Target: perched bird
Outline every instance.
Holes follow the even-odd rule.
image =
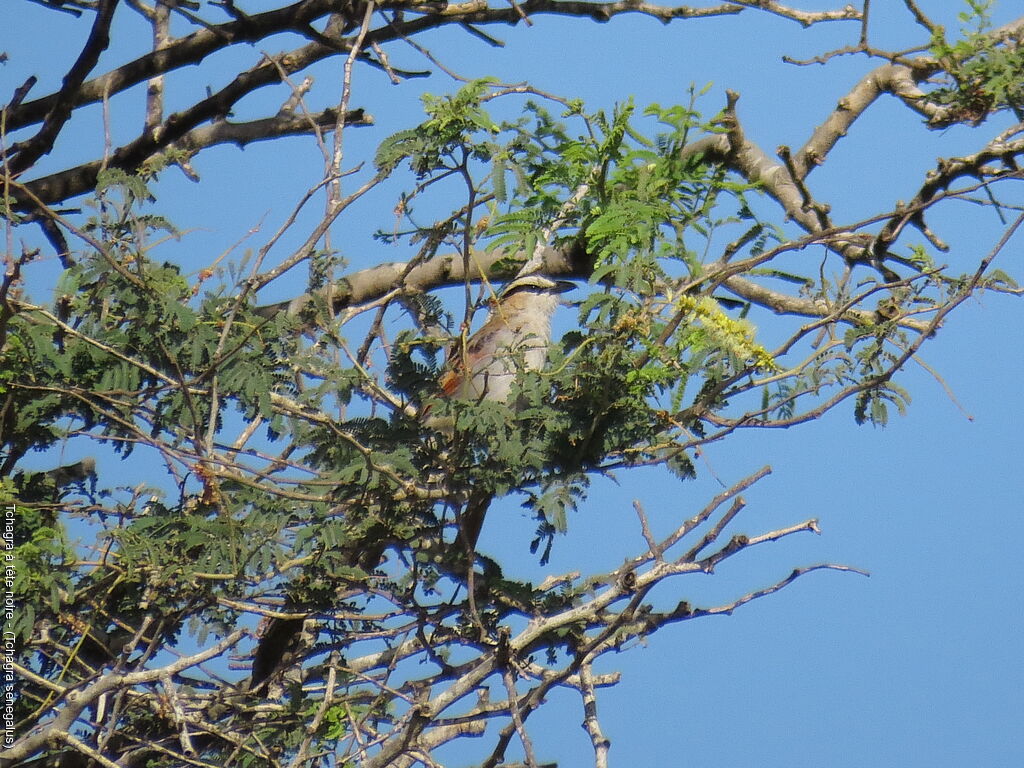
[[[508,400],[516,376],[522,371],[540,369],[546,359],[551,337],[551,318],[559,302],[559,294],[574,288],[574,284],[566,281],[555,281],[536,273],[512,280],[500,294],[483,326],[462,345],[457,345],[449,354],[446,368],[439,381],[443,396],[460,400],[504,402]],[[459,517],[459,540],[468,551],[474,551],[491,498],[491,493],[475,490],[470,493]],[[428,419],[427,424],[437,429],[450,430],[452,424]]]
[[[558,295],[575,287],[572,282],[551,280],[541,275],[531,274],[514,280],[505,287],[492,309],[485,324],[462,345],[457,345],[449,355],[446,369],[439,382],[444,396],[463,400],[503,402],[507,400],[515,377],[520,370],[536,370],[541,368],[546,358],[551,336],[551,317],[559,302]]]

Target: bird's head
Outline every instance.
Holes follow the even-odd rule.
[[[507,284],[501,294],[501,298],[504,299],[515,293],[526,291],[548,294],[559,294],[576,288],[574,283],[562,280],[553,280],[542,275],[534,273],[518,277]]]

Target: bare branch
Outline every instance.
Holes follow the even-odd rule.
[[[53,96],[45,111],[42,127],[32,138],[15,144],[9,151],[7,164],[10,173],[17,175],[28,169],[42,156],[52,149],[57,137],[75,108],[78,94],[87,75],[96,66],[101,53],[110,45],[109,32],[118,0],[98,0],[97,14],[87,40],[78,58],[64,77],[61,90]],[[14,127],[9,124],[6,130],[10,130]]]
[[[64,705],[52,720],[19,738],[3,755],[5,764],[11,764],[32,755],[52,739],[66,739],[82,711],[102,696],[113,691],[159,680],[196,666],[208,660],[219,656],[239,642],[248,633],[242,629],[232,633],[208,649],[181,658],[161,668],[121,673],[111,672],[81,689],[68,692],[64,697]]]

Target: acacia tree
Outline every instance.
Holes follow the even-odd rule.
[[[537,585],[513,577],[507,564],[458,543],[459,517],[468,500],[517,496],[536,519],[535,553],[544,559],[597,474],[657,466],[685,481],[695,475],[694,451],[743,430],[796,426],[849,402],[858,421],[880,423],[909,399],[894,378],[960,303],[981,291],[1018,291],[992,263],[1021,222],[1014,196],[1023,139],[1024,20],[992,29],[984,2],[970,2],[964,36],[954,38],[905,0],[923,35],[904,52],[876,49],[867,32],[869,3],[806,13],[775,2],[733,2],[705,8],[542,0],[508,4],[307,0],[254,14],[233,3],[52,0],[52,12],[91,16],[92,28],[59,91],[36,98],[32,79],[14,91],[1,119],[7,271],[0,292],[2,488],[19,509],[14,552],[21,608],[8,628],[18,636],[19,737],[2,758],[5,765],[439,765],[445,746],[470,736],[480,765],[499,764],[514,740],[533,766],[529,718],[556,687],[577,693],[597,765],[606,765],[609,745],[597,716],[597,692],[618,680],[593,668],[600,657],[678,623],[725,612],[780,590],[813,568],[804,567],[718,606],[697,606],[680,599],[679,575],[705,573],[763,543],[817,528],[814,519],[749,536],[726,533],[745,505],[740,494],[770,471],[762,468],[683,516],[668,537],[656,538],[638,500],[637,525],[646,544],[611,572],[558,574]],[[866,73],[798,148],[780,147],[772,156],[746,135],[732,91],[716,106],[709,94],[680,106],[591,110],[580,101],[482,79],[425,101],[422,123],[382,139],[374,158],[347,158],[344,136],[373,122],[352,98],[352,81],[370,66],[398,81],[424,73],[392,63],[392,45],[412,45],[431,69],[445,66],[429,49],[430,32],[450,25],[491,41],[490,27],[552,13],[596,21],[633,11],[678,24],[747,11],[772,13],[803,25],[848,21],[857,42],[820,58],[859,53]],[[185,277],[179,265],[152,256],[176,230],[150,202],[150,188],[215,144],[272,140],[306,134],[323,150],[325,173],[247,261]],[[562,336],[543,371],[522,372],[509,404],[440,398],[441,349],[456,357],[500,279],[537,271],[581,281],[574,327]],[[963,123],[977,127],[976,152],[936,163],[908,201],[880,199],[870,219],[842,221],[806,181],[860,118],[884,97],[920,114],[922,131]],[[56,173],[35,170],[74,138],[76,112],[144,86],[145,111],[133,139]],[[306,41],[229,74],[228,83],[168,115],[164,84],[188,66],[223,67],[213,54],[291,32]],[[380,188],[391,195],[378,238],[401,247],[407,259],[354,271],[340,257],[342,230],[355,204]],[[87,460],[41,473],[24,469],[25,455],[69,440],[90,441],[101,451],[148,456],[154,477],[125,488],[112,461]],[[990,253],[947,255],[937,211],[965,199],[990,208],[1003,222]],[[98,75],[116,15],[135,15],[152,29],[152,50]],[[332,56],[343,62],[341,96],[333,108],[311,111],[308,67]],[[52,305],[31,298],[21,271],[45,250],[63,265]],[[239,101],[263,88],[282,94],[276,114],[245,121],[230,119]],[[290,301],[266,305],[259,296],[304,268],[307,286]],[[445,286],[463,286],[460,301],[438,299]],[[985,120],[998,113],[1010,127],[993,134]],[[304,216],[317,199],[323,215]]]

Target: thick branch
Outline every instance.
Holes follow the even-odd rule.
[[[11,173],[16,175],[31,167],[38,159],[52,149],[57,137],[75,108],[78,93],[86,76],[95,67],[100,55],[109,45],[109,31],[117,0],[101,0],[89,37],[79,56],[65,77],[60,91],[53,95],[44,113],[43,126],[34,137],[11,148],[8,166]]]
[[[771,290],[756,282],[740,276],[733,276],[723,280],[723,286],[736,295],[752,303],[780,314],[822,318],[832,316],[836,310],[835,306],[823,300],[802,297]],[[881,313],[871,310],[851,308],[834,317],[838,321],[858,325],[874,325],[885,319]],[[928,328],[929,323],[908,317],[899,317],[898,324],[902,327],[922,332]]]
[[[804,146],[797,152],[793,159],[794,168],[799,178],[804,178],[816,167],[822,164],[830,151],[842,137],[846,136],[851,126],[879,96],[887,93],[897,96],[909,107],[930,120],[939,120],[944,110],[940,107],[927,101],[926,95],[916,84],[937,69],[931,61],[922,59],[921,66],[915,69],[899,65],[887,64],[869,73],[846,95],[840,99],[834,111],[815,130]]]
[[[322,290],[315,296],[306,294],[287,301],[260,307],[257,312],[267,318],[283,311],[295,317],[318,298],[330,302],[335,311],[377,299],[398,287],[413,293],[444,286],[461,285],[467,280],[478,281],[485,275],[492,278],[513,277],[517,270],[511,267],[500,271],[495,269],[497,263],[516,264],[525,262],[527,256],[499,251],[473,250],[467,273],[462,255],[455,253],[440,255],[411,268],[407,262],[383,263],[368,269],[353,273]],[[548,247],[543,250],[543,270],[546,274],[582,278],[587,274],[580,266],[580,259],[586,257],[581,250],[573,247]]]
[[[81,690],[73,690],[64,697],[64,707],[55,718],[21,738],[0,758],[0,768],[14,765],[41,749],[50,741],[68,734],[84,709],[109,692],[156,681],[217,657],[236,644],[248,633],[239,629],[210,648],[192,655],[183,657],[164,667],[127,673],[110,672]]]
[[[251,15],[220,25],[212,25],[178,40],[164,48],[144,55],[106,74],[84,83],[70,94],[69,108],[73,109],[100,101],[160,74],[200,62],[211,53],[236,43],[250,43],[283,31],[301,29],[316,19],[327,14],[334,4],[331,0],[302,0],[296,3],[264,13]],[[62,94],[56,93],[23,104],[7,114],[7,130],[12,131],[44,119],[58,104]],[[290,56],[299,56],[313,46],[306,46]],[[324,50],[323,55],[329,55],[335,51]]]
[[[232,21],[207,27],[85,83],[73,95],[71,109],[100,101],[157,75],[200,62],[216,51],[236,43],[251,43],[284,31],[293,31],[314,37],[316,42],[286,54],[291,72],[329,56],[347,52],[345,42],[327,40],[310,28],[311,23],[337,9],[335,0],[302,0],[291,5],[258,14],[239,16]],[[674,20],[738,14],[748,7],[755,7],[793,20],[805,26],[818,22],[859,19],[859,12],[849,6],[838,10],[814,12],[800,11],[776,2],[728,2],[708,8],[695,8],[688,6],[666,7],[628,0],[604,3],[580,2],[576,0],[531,0],[517,4],[501,4],[490,8],[485,0],[450,5],[441,13],[432,13],[400,22],[390,22],[367,33],[366,44],[371,45],[403,38],[425,30],[452,24],[519,23],[525,15],[548,14],[583,17],[603,22],[623,13],[639,13],[652,16],[666,23]],[[54,94],[23,104],[7,115],[7,130],[14,130],[44,119],[59,101],[60,94]],[[413,12],[435,8],[439,3],[381,2],[383,8],[400,8]],[[272,78],[265,78],[261,84],[271,82]]]
[[[241,147],[249,143],[277,138],[282,136],[308,134],[319,128],[324,130],[333,129],[338,118],[332,108],[313,115],[283,115],[241,123],[218,120],[207,126],[199,127],[183,132],[184,127],[207,119],[203,112],[214,111],[212,103],[206,110],[192,109],[196,114],[180,113],[172,116],[155,130],[145,133],[129,144],[116,149],[110,159],[93,161],[28,182],[24,185],[37,198],[47,204],[53,204],[87,192],[95,187],[99,172],[104,168],[115,167],[133,171],[161,152],[177,149],[193,154],[203,148],[221,143],[234,143]],[[346,125],[367,126],[374,122],[360,108],[348,113],[345,118]],[[16,188],[11,192],[21,208],[34,208],[35,204]]]
[[[335,311],[375,300],[398,287],[414,293],[444,286],[460,285],[466,280],[477,281],[484,275],[492,279],[514,276],[514,268],[498,272],[494,269],[498,262],[518,263],[527,257],[503,252],[473,251],[468,274],[463,270],[463,260],[460,254],[440,255],[411,269],[405,262],[384,263],[352,274],[321,290],[316,296],[305,294],[294,299],[257,308],[258,314],[269,318],[282,311],[296,317],[316,299],[329,302]],[[722,286],[746,300],[777,313],[821,318],[832,316],[836,308],[825,301],[802,297],[771,290],[749,279],[736,275],[723,279]],[[542,271],[548,275],[586,279],[589,275],[587,265],[591,260],[582,248],[576,247],[549,247],[544,250]],[[876,324],[881,318],[876,311],[851,308],[835,317],[837,321],[860,325]],[[921,331],[928,324],[911,318],[900,318],[899,325]]]

